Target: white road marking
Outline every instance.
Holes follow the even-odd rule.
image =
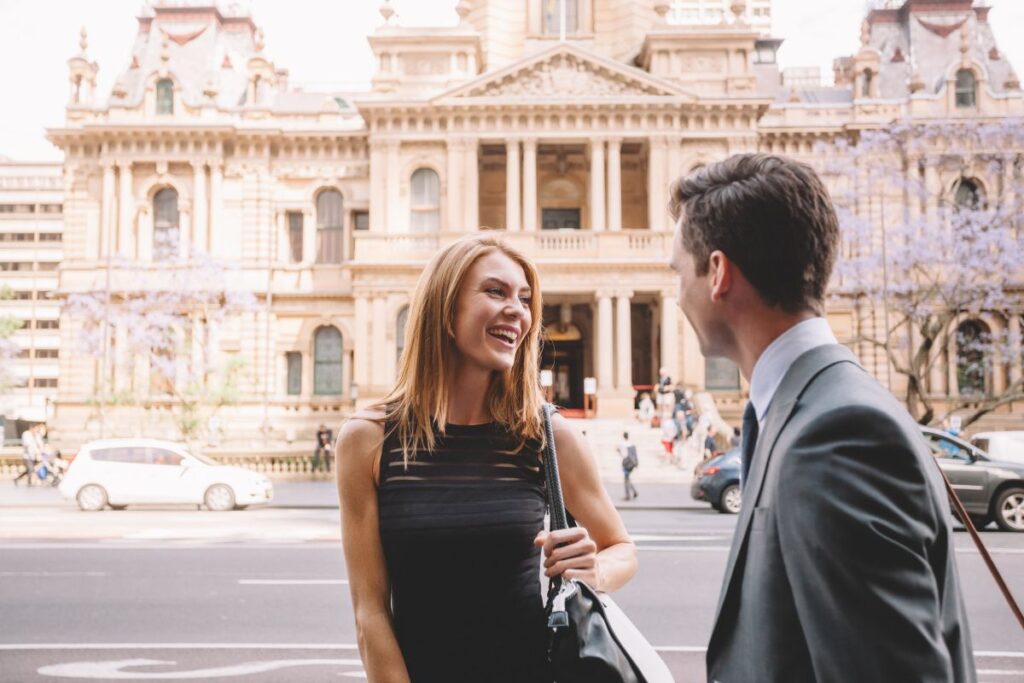
[[[978,669],[976,674],[983,675],[997,675],[1002,676],[1019,675],[1024,674],[1024,670],[1012,670],[990,669]]]
[[[241,579],[237,581],[241,585],[349,585],[349,580],[321,579]]]
[[[37,671],[40,675],[57,677],[114,680],[130,679],[135,680],[171,680],[220,678],[244,676],[298,666],[354,666],[363,667],[360,659],[295,659],[249,662],[233,665],[183,671],[126,671],[122,669],[130,667],[174,666],[177,662],[146,659],[128,659],[126,660],[74,662],[40,667]]]
[[[718,552],[731,550],[729,546],[661,546],[647,545],[639,544],[636,549],[643,551],[681,552]]]
[[[658,541],[663,542],[686,541],[713,541],[728,538],[728,536],[720,534],[714,535],[690,535],[686,536],[680,535],[636,534],[638,535],[631,535],[631,539],[635,542],[641,542]]]

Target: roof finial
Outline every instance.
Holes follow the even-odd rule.
[[[733,0],[730,5],[730,9],[733,14],[733,23],[743,23],[743,16],[746,11],[746,0]]]
[[[960,31],[960,52],[965,55],[970,50],[970,36],[968,23],[965,21],[962,25]]]
[[[80,28],[80,37],[79,44],[81,55],[85,56],[87,51],[88,43],[87,31],[84,25]]]
[[[394,9],[391,5],[389,0],[384,0],[379,8],[379,12],[383,18],[385,24],[389,24],[392,17],[395,13]]]
[[[262,28],[258,28],[255,34],[254,43],[254,48],[257,53],[261,53],[264,49],[265,45],[265,36]]]
[[[460,19],[460,25],[465,25],[467,22],[469,14],[471,10],[469,2],[466,0],[459,0],[455,8],[455,10]]]
[[[658,24],[668,24],[667,15],[670,10],[670,3],[666,0],[656,0],[654,6],[654,10],[658,17]]]
[[[861,47],[867,47],[869,43],[870,39],[870,22],[865,18],[862,22],[861,26],[861,30],[860,37]]]
[[[170,55],[170,50],[169,46],[170,42],[168,34],[164,32],[162,37],[161,46],[160,59],[165,62],[169,61]]]

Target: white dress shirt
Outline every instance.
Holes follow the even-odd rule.
[[[756,412],[759,428],[763,428],[765,416],[773,398],[790,366],[804,353],[819,346],[838,343],[826,320],[821,317],[814,317],[796,324],[774,340],[764,351],[758,359],[753,370],[750,383],[750,400]]]

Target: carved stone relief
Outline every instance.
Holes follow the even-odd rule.
[[[558,54],[521,72],[511,74],[499,81],[488,83],[468,93],[470,97],[497,96],[574,96],[598,97],[632,95],[650,96],[668,94],[657,88],[602,70],[596,65],[569,54]]]

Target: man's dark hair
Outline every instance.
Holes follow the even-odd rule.
[[[629,433],[627,432],[623,432],[623,438],[624,440],[628,440],[629,438]]]
[[[767,304],[791,313],[810,310],[822,315],[827,284],[835,262],[838,239],[838,222],[833,205],[824,185],[811,166],[781,156],[762,154],[740,154],[707,166],[674,182],[671,189],[671,213],[676,222],[682,214],[682,246],[694,256],[698,275],[705,275],[709,268],[708,258],[713,251],[720,250],[739,268]]]

